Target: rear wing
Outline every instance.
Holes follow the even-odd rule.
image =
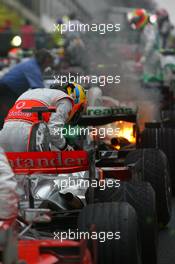
[[[89,160],[91,160],[89,156],[90,154],[86,151],[61,151],[57,152],[56,151],[52,152],[11,152],[5,153],[13,170],[15,174],[25,174],[29,175],[34,173],[51,174],[68,173],[84,171],[89,170],[90,163]]]
[[[79,122],[79,125],[86,126],[95,126],[104,125],[117,121],[123,121],[135,123],[137,120],[137,110],[127,107],[103,107],[99,106],[101,107],[88,107],[85,115],[82,116]]]

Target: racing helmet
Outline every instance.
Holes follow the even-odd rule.
[[[87,106],[87,98],[86,93],[83,87],[80,85],[76,83],[69,83],[65,85],[64,88],[69,96],[73,98],[74,102],[74,105],[70,114],[69,121],[70,119],[71,123],[76,124],[81,116],[85,111]]]
[[[128,13],[128,20],[130,24],[133,29],[142,29],[146,26],[149,21],[149,14],[145,11],[147,10],[141,9],[136,9],[132,12]]]
[[[61,90],[67,94],[73,99],[74,103],[74,104],[69,116],[69,120],[67,120],[73,124],[77,124],[78,121],[82,114],[86,111],[87,103],[87,98],[86,93],[84,89],[81,85],[78,84],[73,82],[74,83],[67,83],[62,87],[58,84],[53,84],[49,87],[52,89],[56,89]]]

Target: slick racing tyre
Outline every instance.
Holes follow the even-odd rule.
[[[156,204],[158,219],[158,221],[161,227],[167,225],[170,220],[172,212],[172,198],[171,183],[169,173],[168,161],[166,155],[161,151],[157,149],[138,149],[128,154],[125,161],[125,165],[136,163],[136,167],[137,173],[140,173],[143,181],[149,182],[152,186],[156,193]]]
[[[137,216],[135,210],[132,206],[127,203],[122,202],[120,203],[104,203],[90,204],[83,208],[79,215],[78,222],[78,227],[80,232],[89,232],[92,225],[95,227],[96,233],[98,235],[97,240],[97,248],[98,264],[118,263],[119,264],[141,264],[141,251],[139,237],[137,222]],[[101,234],[105,235],[105,239],[102,243]]]
[[[175,129],[167,127],[161,128],[150,128],[148,127],[142,132],[141,137],[141,148],[156,148],[162,150],[166,155],[169,163],[171,182],[172,180],[172,185],[173,193],[175,193],[175,164],[174,160],[175,152]]]
[[[134,183],[122,182],[120,188],[107,188],[104,190],[100,190],[100,188],[96,188],[94,191],[94,197],[96,202],[115,202],[113,201],[127,202],[135,209],[138,216],[138,220],[140,236],[141,240],[142,256],[142,263],[145,264],[149,263],[150,264],[157,264],[157,256],[158,234],[157,217],[156,210],[155,193],[153,189],[150,184],[145,182],[138,183]]]

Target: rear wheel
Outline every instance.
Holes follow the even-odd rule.
[[[97,244],[98,264],[118,263],[119,264],[141,264],[141,259],[140,254],[141,250],[140,247],[138,231],[137,222],[137,216],[134,208],[127,203],[104,203],[90,204],[83,208],[79,215],[78,222],[79,231],[84,232],[88,232],[93,224],[96,229],[98,235]],[[105,240],[102,242],[103,238]]]
[[[153,189],[150,184],[145,182],[138,183],[132,184],[134,183],[122,182],[119,189],[113,188],[106,188],[105,191],[98,188],[94,191],[95,198],[94,196],[96,202],[115,202],[113,201],[127,202],[136,210],[138,217],[138,221],[141,241],[142,253],[142,263],[145,264],[149,263],[152,264],[157,264],[157,252],[158,236],[157,219],[156,210],[155,193]]]
[[[144,148],[154,148],[159,149],[163,151],[167,157],[169,163],[170,173],[172,183],[173,193],[175,193],[175,164],[174,160],[175,152],[175,129],[167,127],[161,128],[162,127],[156,128],[151,128],[148,127],[142,132],[141,137],[141,147]]]
[[[156,203],[159,226],[163,226],[167,225],[171,217],[172,211],[172,203],[171,205],[172,200],[171,183],[169,173],[168,165],[168,161],[165,154],[161,151],[157,149],[138,149],[128,154],[125,161],[126,165],[133,163],[137,163],[136,166],[137,173],[140,173],[143,180],[149,182],[152,186],[155,191],[156,195]]]

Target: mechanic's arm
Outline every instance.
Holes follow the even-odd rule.
[[[17,186],[17,182],[16,182],[14,174],[10,166],[8,161],[2,148],[0,148],[0,218],[1,220],[13,218],[17,216],[18,210],[18,205]]]
[[[63,100],[59,100],[56,105],[56,113],[54,113],[52,114],[49,122],[48,125],[50,131],[51,139],[51,143],[57,148],[55,149],[61,150],[66,149],[67,145],[67,144],[66,140],[64,136],[64,132],[63,128],[67,121],[69,117],[70,112],[72,109],[72,104],[69,99],[61,99]]]

